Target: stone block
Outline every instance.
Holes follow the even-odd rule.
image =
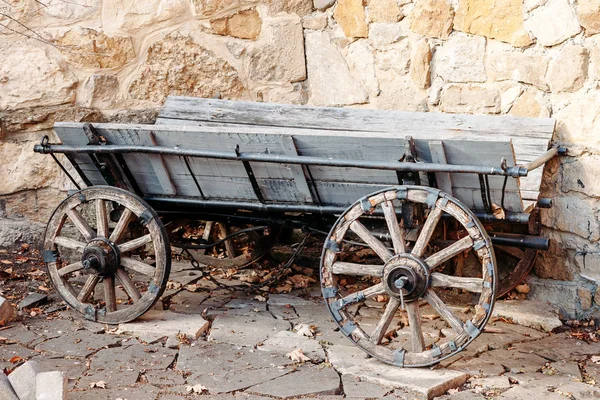
[[[577,7],[577,13],[579,22],[584,29],[587,36],[590,36],[595,34],[600,33],[600,20],[599,16],[600,6],[600,1],[596,0],[578,0]]]
[[[429,44],[426,39],[422,38],[415,43],[411,51],[410,72],[410,76],[414,84],[421,89],[426,89],[430,87],[432,53]]]
[[[2,372],[0,372],[0,400],[19,400],[18,396],[16,394],[13,389],[11,384],[6,375]]]
[[[415,2],[415,6],[410,16],[411,22],[410,27],[411,31],[427,37],[446,39],[452,31],[454,12],[451,2],[444,0],[420,0]]]
[[[362,0],[338,0],[333,16],[336,22],[340,25],[346,36],[350,38],[367,37],[368,31],[365,11]]]
[[[547,90],[547,85],[545,79],[545,75],[549,64],[550,58],[534,51],[514,52],[510,46],[499,44],[494,44],[488,43],[486,62],[486,71],[488,76],[491,80],[498,81],[508,80],[531,84],[543,90]]]
[[[402,18],[403,14],[396,0],[370,0],[368,3],[368,18],[370,22],[382,22],[393,23],[398,21]]]
[[[10,304],[8,300],[1,296],[0,297],[0,326],[4,326],[5,325],[14,318],[15,312],[15,311],[14,307]]]
[[[588,51],[583,46],[567,44],[563,47],[557,57],[550,62],[546,77],[549,86],[552,92],[573,92],[582,88],[587,77],[588,61]]]
[[[550,0],[544,5],[539,7],[533,11],[530,16],[525,22],[525,28],[531,31],[541,45],[546,46],[554,46],[579,33],[581,29],[573,10],[570,5],[568,0]]]
[[[523,14],[523,4],[521,0],[460,0],[457,12],[454,21],[454,29],[464,32],[479,35],[509,43],[514,46],[519,47],[526,46],[532,43],[532,39],[524,29]]]
[[[261,314],[257,314],[253,316],[235,316],[223,315],[217,316],[213,322],[208,339],[224,343],[228,343],[240,346],[246,346],[253,347],[273,336],[280,331],[289,330],[291,326],[289,322],[276,319],[270,316],[265,316]]]
[[[49,0],[44,4],[46,5],[40,9],[45,13],[50,16],[64,20],[78,20],[95,14],[99,9],[101,4],[101,0],[83,0],[75,2],[67,2],[60,0]]]
[[[322,30],[326,28],[328,23],[327,14],[323,13],[314,13],[314,14],[306,16],[302,19],[302,25],[304,29],[318,30]]]
[[[560,312],[561,319],[575,319],[584,317],[586,315],[581,308],[577,293],[580,288],[587,288],[592,294],[595,290],[595,285],[583,278],[579,278],[573,281],[559,281],[551,279],[540,279],[529,275],[527,282],[531,290],[527,298],[536,301],[549,303]]]
[[[595,201],[572,194],[566,194],[553,199],[553,207],[542,213],[542,224],[553,228],[563,232],[569,232],[591,241],[597,241],[600,237],[600,222],[598,218],[597,206]]]
[[[547,106],[541,102],[533,90],[527,90],[514,101],[508,113],[510,115],[524,117],[549,117],[549,111]]]
[[[321,368],[312,367],[300,369],[287,375],[276,378],[249,388],[247,392],[282,398],[292,398],[304,396],[321,396],[337,394],[340,390],[340,378],[335,370],[330,367]]]
[[[325,352],[317,340],[302,336],[294,332],[288,331],[282,331],[276,333],[274,336],[264,341],[260,347],[259,345],[256,349],[275,353],[285,355],[297,349],[301,349],[304,355],[310,358],[312,362],[319,363],[325,359]]]
[[[528,300],[506,300],[506,301],[496,301],[493,311],[493,316],[508,318],[517,324],[549,332],[558,327],[563,325],[560,321],[554,308],[543,302]]]
[[[396,43],[402,39],[408,37],[408,32],[405,31],[402,24],[374,23],[369,24],[369,38],[373,47],[378,50],[384,50],[391,45]]]
[[[47,295],[39,293],[31,293],[24,298],[24,299],[19,302],[17,306],[19,310],[20,310],[37,306],[47,301],[48,297]]]
[[[148,312],[133,322],[119,324],[118,329],[118,333],[125,333],[133,335],[149,343],[154,342],[164,337],[174,337],[179,334],[183,334],[194,339],[198,339],[203,333],[207,332],[210,323],[199,315],[191,315],[175,313],[170,311],[157,311],[153,310]]]
[[[314,8],[320,10],[324,10],[330,7],[334,4],[336,0],[313,0]]]
[[[62,46],[64,52],[67,56],[68,61],[79,66],[91,68],[115,68],[122,67],[135,58],[135,53],[133,47],[133,41],[131,37],[119,36],[108,36],[103,32],[80,27],[76,27],[67,31],[57,39],[57,44]]]
[[[85,83],[82,95],[77,101],[78,103],[87,107],[92,107],[102,109],[107,109],[113,107],[117,99],[117,95],[119,88],[119,84],[117,76],[113,74],[93,74]]]
[[[474,82],[485,82],[487,78],[484,64],[485,48],[485,38],[481,37],[474,37],[463,34],[455,34],[436,50],[434,58],[434,70],[436,75],[441,77],[447,82],[455,82],[459,83]]]
[[[190,2],[183,0],[149,0],[138,2],[132,2],[129,0],[104,0],[102,10],[102,27],[107,34],[112,34],[116,32],[123,32],[134,33],[141,29],[155,26],[160,23],[166,21],[179,21],[191,14]],[[194,1],[195,4],[201,1]],[[222,3],[220,1],[212,3]]]
[[[261,32],[262,24],[262,20],[256,9],[250,9],[248,10],[244,10],[222,18],[211,20],[211,25],[217,34],[222,35],[245,39],[255,40]]]
[[[66,372],[56,371],[52,371],[48,372],[41,372],[36,375],[36,400],[62,400],[67,398],[67,376]]]
[[[500,97],[499,93],[496,89],[481,85],[465,85],[451,84],[444,87],[441,94],[440,104],[442,111],[450,113],[459,113],[492,114],[499,113],[500,109]]]
[[[356,72],[369,92],[376,95],[379,91],[379,86],[375,72],[375,60],[372,47],[369,44],[367,40],[362,39],[354,42],[348,46],[347,59],[349,65],[352,70]]]
[[[27,362],[18,367],[10,374],[8,378],[15,392],[20,400],[36,400],[36,376],[38,372],[38,367],[36,361],[27,361]]]
[[[314,105],[327,106],[340,106],[367,102],[367,93],[361,83],[359,78],[352,74],[343,56],[330,39],[327,33],[320,31],[308,31],[305,38],[306,46],[306,63],[311,95],[309,102]],[[323,68],[322,65],[328,65],[328,68]]]

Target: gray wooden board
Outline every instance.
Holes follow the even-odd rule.
[[[245,102],[170,96],[160,111],[156,124],[181,124],[211,126],[269,126],[279,129],[286,127],[350,131],[370,132],[388,133],[396,137],[408,135],[427,140],[479,140],[486,141],[490,140],[503,141],[511,139],[514,145],[517,164],[527,163],[538,157],[547,150],[554,131],[555,120],[550,118],[527,118],[506,116],[465,115],[455,114],[421,113],[343,108],[310,107],[267,103]],[[541,181],[541,174],[534,174],[521,180],[521,187],[530,192],[538,192]]]
[[[112,144],[132,144],[226,151],[239,145],[242,152],[285,154],[287,150],[281,137],[286,134],[270,130],[266,133],[248,132],[237,127],[206,128],[202,127],[102,124],[95,124],[97,131]],[[404,139],[358,136],[337,136],[334,131],[293,130],[292,138],[299,155],[365,160],[398,160],[404,147]],[[352,168],[322,167],[312,166],[311,171],[319,191],[323,204],[341,205],[348,204],[367,193],[362,188],[370,190],[397,184],[398,180],[394,171],[383,171]],[[206,198],[250,200],[256,199],[242,164],[235,161],[195,158],[189,158],[191,168]],[[161,174],[171,181],[178,196],[200,196],[199,192],[181,157],[164,155],[158,162],[152,162],[153,158],[138,154],[124,154],[124,158],[143,192],[147,194],[168,194],[159,178]],[[265,199],[276,202],[308,203],[305,189],[300,188],[295,181],[296,177],[291,165],[255,162],[251,164]],[[485,160],[504,154],[509,160],[509,165],[514,165],[511,142],[447,141],[444,146],[448,162],[481,165],[486,165]],[[470,207],[480,209],[480,196],[475,199],[472,193],[479,193],[479,180],[474,174],[453,174],[453,193]],[[82,123],[58,123],[55,130],[64,144],[82,144]],[[505,202],[506,210],[518,212],[522,210],[517,180],[509,177]],[[495,203],[500,204],[501,190],[504,178],[491,176],[490,180],[491,198]],[[417,150],[427,162],[431,156],[427,141],[416,140]],[[85,170],[92,170],[96,167],[88,162],[85,166]],[[157,174],[161,167],[167,169]]]

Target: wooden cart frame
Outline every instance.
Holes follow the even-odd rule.
[[[204,243],[209,241],[213,220],[220,224],[218,241],[224,243],[231,259],[236,261],[233,237],[258,231],[251,228],[230,232],[226,225],[240,221],[262,227],[293,222],[330,229],[324,244],[320,267],[323,296],[335,322],[350,340],[374,357],[397,366],[430,366],[459,352],[480,334],[491,315],[496,296],[514,287],[530,269],[538,249],[548,249],[548,240],[539,236],[539,208],[551,207],[551,200],[538,198],[542,165],[566,149],[548,146],[554,127],[554,120],[391,112],[291,106],[170,97],[154,125],[57,123],[54,128],[62,143],[50,143],[46,136],[34,151],[52,156],[79,189],[62,202],[49,220],[44,245],[44,257],[53,283],[66,302],[88,319],[109,323],[131,321],[149,310],[165,290],[170,270],[170,245],[164,223],[179,218],[212,221],[205,225]],[[455,336],[426,347],[420,325],[419,302],[426,301],[448,324]],[[433,288],[456,288],[476,294],[473,317],[465,321],[456,317]],[[374,327],[363,327],[350,308],[380,294],[389,299],[381,318]],[[396,347],[381,343],[400,308],[406,311],[411,337],[409,345]],[[471,277],[446,275],[439,270],[450,260],[470,253],[480,271]],[[494,246],[514,246],[520,260],[505,278],[499,278]],[[348,262],[343,256],[346,246],[358,243],[371,249],[378,262]],[[339,276],[371,277],[376,283],[352,293],[339,286]],[[196,254],[205,262],[210,244],[204,244]],[[151,262],[135,256],[140,249],[152,255]],[[56,155],[62,153],[74,168],[68,169]],[[118,302],[117,288],[126,294],[126,301]],[[526,210],[523,201],[529,199],[533,204]],[[65,261],[74,252],[76,262]],[[71,225],[76,236],[67,234]]]

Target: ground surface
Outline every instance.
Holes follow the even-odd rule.
[[[464,351],[433,369],[406,370],[388,366],[368,358],[339,332],[323,304],[318,287],[310,279],[310,271],[300,268],[293,274],[307,278],[284,279],[277,284],[278,291],[291,293],[265,293],[261,295],[219,287],[187,263],[175,263],[162,304],[148,314],[144,321],[117,327],[88,322],[67,309],[51,288],[35,251],[23,247],[19,252],[0,250],[0,294],[16,304],[33,291],[48,295],[48,302],[20,310],[18,320],[0,328],[0,367],[7,373],[26,360],[36,360],[41,370],[63,370],[69,374],[70,399],[173,399],[196,398],[234,399],[292,398],[373,398],[404,399],[422,398],[471,399],[493,398],[506,399],[589,399],[600,397],[600,344],[597,340],[595,328],[561,329],[551,334],[496,319],[487,324],[489,328]],[[423,318],[425,338],[433,340],[446,329],[440,320]],[[377,318],[382,309],[375,301],[359,310],[364,321]],[[300,348],[307,361],[299,362],[300,354],[292,352]],[[240,284],[239,279],[220,281],[226,284]]]

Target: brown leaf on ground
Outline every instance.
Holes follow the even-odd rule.
[[[97,381],[99,382],[94,382],[90,383],[90,388],[97,388],[106,389],[106,382],[104,381]]]
[[[301,348],[298,348],[289,353],[286,354],[286,357],[290,358],[293,362],[297,362],[299,363],[308,361],[312,360],[304,354]]]
[[[317,281],[316,280],[310,277],[304,275],[298,274],[297,274],[288,278],[289,282],[290,281],[294,288],[299,289],[308,287],[310,283],[314,283]]]

